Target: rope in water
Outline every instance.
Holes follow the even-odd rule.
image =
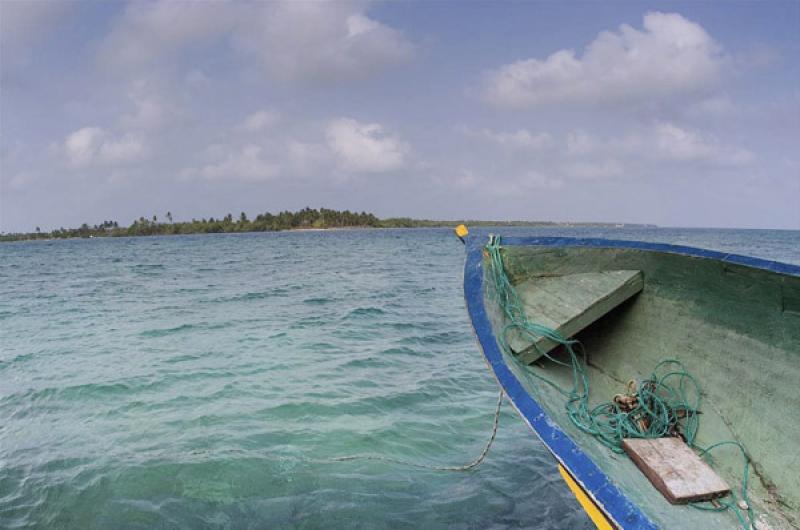
[[[731,491],[731,502],[719,498],[719,507],[693,503],[699,509],[718,511],[730,509],[735,513],[743,528],[755,527],[755,517],[747,494],[750,460],[744,448],[736,441],[719,442],[705,449],[698,447],[695,442],[699,424],[701,393],[698,382],[677,359],[664,359],[656,365],[650,377],[640,381],[629,381],[626,393],[615,396],[614,400],[592,407],[589,403],[589,379],[586,371],[587,361],[586,352],[578,341],[566,338],[552,328],[530,321],[527,317],[521,301],[506,272],[501,251],[501,237],[492,235],[486,249],[490,262],[490,274],[494,289],[492,295],[505,314],[508,323],[502,330],[498,339],[504,351],[512,354],[507,338],[512,331],[530,340],[541,356],[556,364],[571,369],[572,387],[567,389],[533,370],[527,372],[566,397],[565,408],[569,419],[578,429],[592,436],[615,453],[624,453],[621,442],[625,438],[658,438],[668,436],[681,436],[689,446],[697,448],[703,458],[712,450],[723,445],[736,445],[744,457],[744,468],[741,492],[743,503],[737,502],[736,495]],[[540,349],[536,342],[542,336],[562,346],[569,360],[565,362]]]
[[[492,433],[486,445],[478,457],[468,464],[459,466],[441,466],[421,463],[388,457],[373,455],[353,455],[336,457],[331,459],[331,461],[339,462],[357,460],[367,460],[380,461],[430,470],[439,471],[467,471],[477,467],[485,460],[496,437],[498,429],[501,409],[504,393],[501,387],[499,393],[494,416]]]

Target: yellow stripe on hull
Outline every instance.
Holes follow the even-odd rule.
[[[606,517],[598,508],[595,504],[586,494],[583,490],[574,480],[567,470],[559,463],[558,467],[560,474],[578,501],[581,506],[594,524],[598,530],[613,530],[614,526],[610,523]]]

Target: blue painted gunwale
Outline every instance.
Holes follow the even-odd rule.
[[[652,529],[658,527],[632,501],[613,484],[609,478],[544,411],[536,400],[525,389],[506,363],[499,347],[486,311],[484,300],[483,242],[474,236],[466,239],[467,253],[464,271],[464,290],[468,313],[485,358],[512,405],[545,445],[601,510],[607,515],[611,522],[624,529]],[[548,237],[508,237],[501,240],[503,246],[593,247],[602,248],[620,248],[669,253],[711,259],[800,277],[800,266],[744,256],[684,246],[645,242],[588,238]]]

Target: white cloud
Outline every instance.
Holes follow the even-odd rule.
[[[382,172],[396,170],[403,166],[408,152],[408,146],[401,140],[385,133],[382,126],[376,123],[366,124],[347,118],[343,118],[332,121],[329,125],[326,132],[328,146],[338,159],[343,169],[358,172]]]
[[[179,112],[176,107],[168,102],[162,94],[167,90],[157,90],[153,83],[141,79],[132,83],[127,95],[134,108],[133,112],[123,115],[121,119],[121,125],[126,129],[134,129],[143,131],[152,132],[163,128],[178,116]]]
[[[131,2],[101,46],[100,60],[110,70],[124,73],[141,71],[173,62],[181,57],[229,39],[235,50],[258,60],[270,77],[283,80],[322,80],[361,77],[385,66],[405,61],[412,55],[413,46],[402,33],[367,16],[365,2],[299,2],[290,0],[270,2],[237,3],[233,2],[179,2],[162,0],[155,2]]]
[[[223,154],[221,160],[196,168],[188,168],[183,170],[181,174],[184,178],[193,178],[198,177],[211,180],[222,179],[236,179],[257,181],[271,179],[279,173],[279,165],[268,159],[264,156],[264,148],[254,144],[247,144],[240,148]],[[212,146],[211,153],[225,153],[225,148],[221,146]]]
[[[737,112],[738,109],[729,96],[722,94],[717,94],[692,103],[684,108],[686,116],[703,118],[708,117],[716,117],[729,116]]]
[[[234,34],[234,40],[239,48],[259,57],[272,77],[285,80],[319,80],[361,77],[385,66],[403,62],[411,56],[414,47],[401,32],[368,17],[363,2],[305,2],[287,1],[264,3],[262,9],[254,11],[242,18]]]
[[[261,110],[251,114],[245,118],[245,120],[237,126],[237,130],[249,133],[255,133],[260,132],[273,126],[277,123],[279,117],[277,113],[269,110]]]
[[[726,144],[711,134],[679,127],[671,122],[659,122],[647,128],[640,128],[620,137],[603,137],[595,136],[580,130],[572,132],[567,137],[566,153],[574,157],[603,157],[611,155],[657,161],[684,163],[699,163],[716,166],[746,166],[755,161],[755,155],[746,149]]]
[[[8,188],[13,191],[20,191],[31,186],[29,185],[38,179],[38,174],[30,171],[22,171],[15,174],[6,182],[3,179],[2,184],[7,184]]]
[[[526,188],[541,189],[552,190],[559,189],[564,187],[564,182],[562,179],[536,171],[529,171],[522,174],[520,181],[521,185]]]
[[[564,188],[565,182],[560,176],[545,170],[519,170],[505,172],[500,176],[495,169],[462,168],[454,173],[450,173],[440,170],[430,176],[430,181],[442,189],[478,192],[484,197],[488,196],[496,198],[520,197],[520,195],[544,190],[554,190]]]
[[[730,147],[722,144],[713,136],[683,129],[669,123],[660,123],[655,127],[654,140],[657,155],[665,159],[681,161],[695,161],[708,162],[720,165],[740,166],[750,164],[754,159],[754,154],[744,149]]]
[[[68,135],[64,143],[64,150],[70,164],[76,167],[84,166],[91,162],[94,158],[101,144],[104,133],[102,129],[98,127],[84,127]]]
[[[612,159],[598,159],[600,160],[570,162],[563,165],[561,171],[565,176],[580,179],[608,179],[624,176],[624,167],[618,160]]]
[[[453,176],[449,176],[434,175],[433,181],[445,189],[453,187],[464,190],[474,189],[483,183],[483,179],[473,171],[468,169],[462,169]]]
[[[211,78],[203,71],[199,69],[193,69],[185,75],[185,82],[187,86],[193,89],[203,89],[208,88],[211,84]]]
[[[643,31],[623,24],[617,32],[603,31],[586,48],[582,57],[577,57],[573,50],[559,50],[543,60],[532,58],[505,65],[488,73],[486,91],[489,101],[499,106],[517,108],[532,107],[556,103],[613,103],[656,100],[706,92],[717,84],[724,60],[720,47],[701,26],[677,14],[650,12],[644,16]]]
[[[568,154],[575,155],[581,155],[590,154],[596,152],[602,148],[600,141],[589,134],[582,130],[578,130],[568,133],[566,143],[566,149]]]
[[[401,139],[387,132],[378,123],[362,123],[350,118],[335,119],[323,125],[287,119],[286,127],[277,128],[271,126],[278,116],[271,111],[259,111],[251,114],[231,128],[223,141],[209,145],[200,156],[200,162],[184,168],[180,173],[182,178],[264,180],[279,176],[287,178],[312,179],[323,177],[329,182],[344,182],[355,173],[376,173],[393,171],[404,167],[409,148]]]
[[[715,157],[719,148],[712,139],[704,137],[696,132],[686,130],[669,123],[659,123],[655,127],[651,142],[651,146],[654,150],[653,154],[658,157],[671,160],[683,161],[696,160],[709,160]],[[639,144],[636,141],[633,145]]]
[[[781,55],[778,50],[769,46],[762,44],[756,44],[743,51],[737,53],[731,58],[738,73],[744,73],[750,70],[760,69],[771,66],[781,60]]]
[[[117,139],[106,139],[101,145],[98,153],[101,160],[108,163],[113,163],[128,162],[138,160],[145,154],[146,150],[143,142],[141,138],[133,134],[127,134]]]
[[[110,164],[116,164],[132,162],[143,158],[147,153],[143,140],[138,136],[131,134],[126,134],[120,137],[114,137],[102,128],[94,126],[88,126],[77,130],[69,134],[60,149],[66,157],[68,163],[71,167],[78,168],[97,163]]]
[[[63,19],[67,11],[74,7],[73,2],[23,1],[1,1],[0,6],[0,50],[2,48],[3,62],[18,61],[21,55],[27,55],[31,47],[52,33],[53,28]]]
[[[462,169],[453,176],[440,176],[433,179],[436,184],[445,189],[454,189],[480,191],[481,194],[498,198],[518,197],[522,194],[544,190],[556,190],[564,187],[565,182],[560,176],[546,171],[528,170],[506,173],[499,177],[495,171],[490,170],[485,172],[477,169]]]
[[[749,150],[729,144],[712,134],[673,123],[656,121],[648,125],[631,125],[618,132],[613,129],[575,130],[562,136],[546,132],[537,134],[499,133],[484,129],[459,128],[463,133],[486,141],[481,144],[470,146],[470,151],[461,155],[462,163],[469,163],[469,169],[451,177],[450,181],[455,188],[477,190],[489,194],[503,194],[515,198],[541,190],[553,190],[569,187],[574,190],[587,186],[597,186],[635,180],[638,185],[646,185],[645,180],[668,180],[676,175],[693,175],[700,179],[722,174],[729,178],[737,178],[758,169],[755,155]],[[531,156],[519,157],[520,149],[529,149],[531,137],[547,138],[546,149],[529,151]],[[445,165],[438,171],[443,175],[447,174]],[[516,151],[507,151],[511,145]]]
[[[288,162],[295,174],[309,176],[313,176],[315,172],[319,171],[327,173],[332,161],[332,154],[325,144],[306,142],[295,140],[290,140],[287,144],[287,148]]]
[[[155,2],[130,2],[100,47],[100,61],[109,69],[127,73],[131,71],[148,70],[189,50],[212,44],[230,31],[235,26],[237,19],[236,5],[216,2],[180,2],[163,0]]]
[[[476,138],[506,147],[527,150],[543,150],[552,148],[555,144],[552,135],[546,132],[532,133],[526,129],[522,129],[512,132],[500,132],[487,129],[476,130],[468,129],[462,129],[465,135]]]
[[[280,176],[287,178],[306,179],[324,178],[329,182],[343,182],[356,173],[377,173],[397,170],[405,165],[408,147],[401,139],[386,132],[381,125],[374,123],[362,123],[350,118],[334,119],[322,127],[318,124],[286,119],[286,127],[276,128],[271,126],[278,116],[271,111],[259,111],[251,114],[229,130],[230,134],[221,142],[209,145],[201,155],[200,162],[185,168],[179,173],[182,178],[260,180],[265,180]]]

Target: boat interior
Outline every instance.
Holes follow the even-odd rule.
[[[739,441],[752,461],[748,489],[758,528],[800,528],[800,423],[796,415],[800,407],[800,277],[702,257],[633,248],[508,246],[501,250],[506,273],[522,301],[528,317],[579,341],[587,357],[591,406],[606,401],[625,390],[628,381],[647,378],[662,359],[678,359],[700,384],[702,398],[696,447],[706,447],[725,440]],[[564,347],[546,340],[507,336],[510,352],[504,351],[508,366],[545,411],[641,510],[659,526],[690,529],[701,523],[708,528],[732,528],[740,525],[732,511],[701,511],[690,505],[671,504],[625,454],[616,454],[593,437],[581,431],[567,419],[564,396],[537,378],[541,375],[567,389],[572,384],[573,370],[544,356],[570,363]],[[704,459],[740,498],[745,461],[737,446],[721,446]],[[491,280],[484,282],[486,307],[497,338],[508,322],[496,299]],[[487,257],[484,262],[485,275],[490,263]]]

